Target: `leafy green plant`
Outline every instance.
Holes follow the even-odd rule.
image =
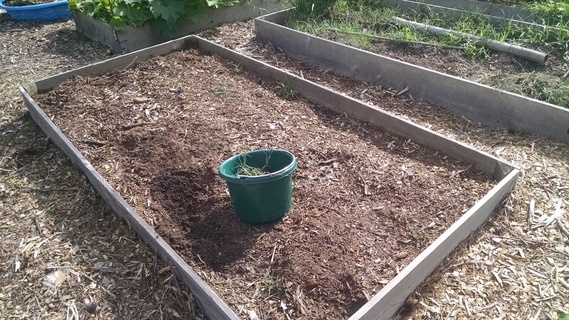
[[[209,8],[217,8],[223,6],[229,6],[239,2],[239,0],[68,0],[70,10],[78,10],[92,17],[107,23],[116,30],[121,30],[128,26],[140,26],[147,23],[151,24],[152,29],[164,36],[169,35],[175,28],[177,23],[182,19],[196,20],[201,17],[205,10]]]

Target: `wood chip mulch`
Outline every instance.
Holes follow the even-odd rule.
[[[144,317],[158,319],[169,318],[200,319],[187,288],[178,284],[168,270],[122,222],[115,218],[65,157],[50,143],[25,113],[16,85],[106,58],[106,49],[76,34],[72,22],[13,22],[0,10],[0,63],[3,73],[0,79],[0,143],[3,149],[0,159],[0,218],[1,225],[0,266],[0,318],[130,319]],[[566,145],[545,139],[487,128],[420,103],[407,104],[379,103],[368,96],[369,91],[331,81],[327,85],[361,98],[437,131],[505,159],[523,168],[524,173],[511,197],[484,228],[445,261],[444,265],[410,298],[404,318],[423,319],[521,319],[555,319],[559,311],[569,311],[568,220],[566,212],[568,204],[569,149]],[[242,52],[261,57],[263,49],[252,41],[252,23],[228,25],[213,32],[212,38]],[[125,262],[124,255],[141,264]],[[251,315],[245,310],[240,310],[245,319]],[[54,267],[71,265],[71,269],[59,269]],[[140,265],[144,272],[139,276]]]
[[[93,164],[144,218],[171,244],[235,311],[255,312],[261,319],[341,319],[351,315],[400,270],[490,189],[491,182],[489,177],[443,155],[344,116],[327,111],[300,98],[293,98],[284,86],[259,77],[226,60],[189,51],[173,53],[136,64],[132,69],[116,71],[99,77],[77,77],[36,99]],[[247,225],[239,221],[233,212],[224,184],[216,175],[217,167],[224,159],[248,150],[274,147],[285,148],[297,156],[299,165],[294,177],[294,208],[283,221],[268,225]]]
[[[490,128],[470,121],[431,104],[411,99],[402,104],[391,99],[398,92],[372,84],[334,76],[328,78],[329,72],[317,70],[301,62],[288,59],[280,50],[268,44],[255,41],[253,22],[235,23],[202,33],[205,37],[237,51],[280,67],[381,108],[481,150],[502,158],[523,169],[523,174],[510,198],[489,222],[466,243],[460,246],[415,294],[411,297],[399,318],[428,319],[487,319],[491,318],[512,319],[556,319],[559,312],[569,312],[569,243],[569,218],[566,213],[569,203],[569,148],[566,144],[539,137]],[[460,59],[455,66],[447,65],[447,69],[460,70]],[[439,58],[434,56],[435,63]]]
[[[73,21],[38,22],[14,22],[0,9],[0,148],[0,319],[203,319],[203,315],[187,287],[179,282],[168,267],[144,244],[125,222],[113,214],[83,176],[26,113],[17,85],[108,58],[107,49],[81,36],[74,31]]]

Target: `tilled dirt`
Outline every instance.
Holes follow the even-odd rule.
[[[285,85],[262,78],[218,57],[184,51],[138,63],[133,69],[117,71],[98,77],[77,77],[36,99],[91,162],[121,194],[188,262],[239,315],[254,312],[262,319],[338,319],[348,317],[490,189],[492,182],[489,177],[437,152],[385,133],[374,127],[328,111],[294,95]],[[297,156],[299,164],[294,176],[293,208],[282,221],[266,225],[246,225],[236,217],[222,180],[216,176],[217,166],[226,158],[247,150],[274,147],[285,148]]]

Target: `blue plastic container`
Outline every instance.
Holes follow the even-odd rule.
[[[67,18],[71,17],[71,13],[68,8],[68,0],[56,1],[50,3],[46,3],[23,6],[7,6],[2,3],[6,0],[0,0],[0,9],[7,11],[11,18],[15,20],[54,20]]]

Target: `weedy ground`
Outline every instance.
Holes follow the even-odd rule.
[[[410,13],[382,6],[379,1],[369,0],[338,0],[324,13],[311,15],[307,18],[305,13],[295,13],[290,15],[287,25],[293,28],[329,38],[368,50],[375,51],[378,41],[405,44],[409,46],[423,46],[428,45],[445,51],[460,51],[465,59],[475,64],[489,62],[494,54],[492,50],[461,37],[452,34],[441,36],[392,21],[392,17],[400,17],[417,22],[470,34],[481,37],[540,50],[555,58],[548,60],[553,69],[569,71],[569,18],[568,13],[569,5],[565,0],[554,2],[528,2],[523,5],[536,12],[543,23],[543,27],[538,27],[506,21],[502,23],[492,22],[475,12],[458,16],[442,13],[424,13],[420,12]],[[490,73],[486,75],[487,81],[483,83],[530,97],[562,106],[569,107],[569,76],[566,72],[558,71],[553,73],[542,67],[524,67],[520,62],[520,72],[511,75],[495,77]]]

